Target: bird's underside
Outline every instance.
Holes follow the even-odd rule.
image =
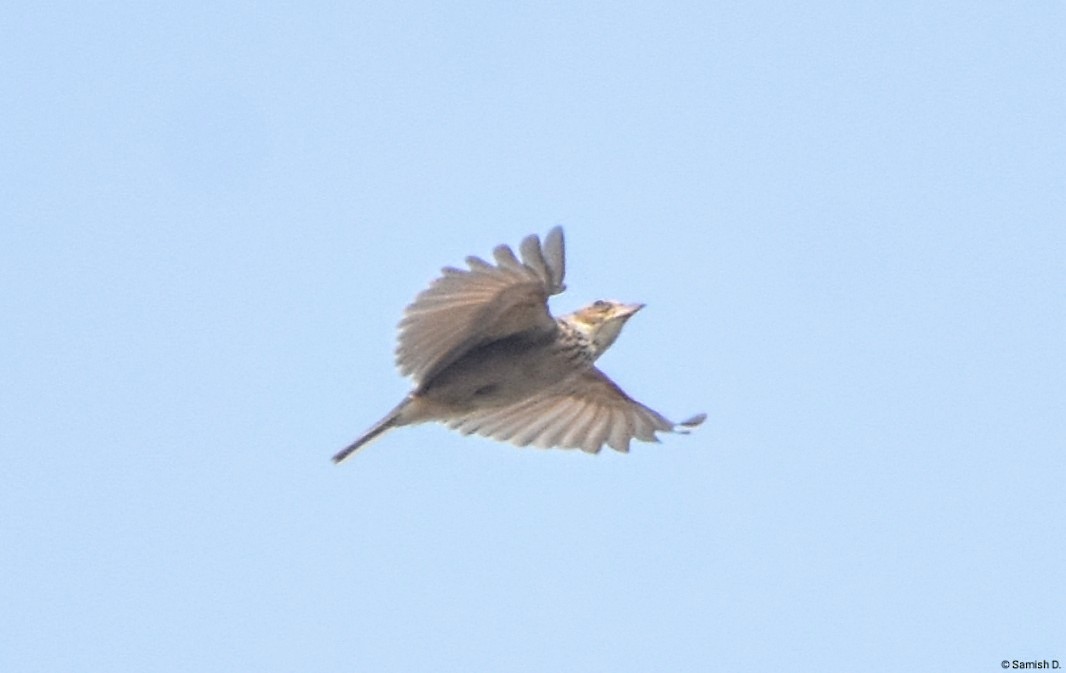
[[[558,383],[579,370],[571,358],[566,358],[554,346],[557,337],[555,330],[523,332],[476,347],[420,385],[413,393],[420,398],[460,412],[481,408],[506,406],[523,401]]]
[[[678,432],[703,422],[703,414],[677,425],[631,398],[592,363],[614,341],[624,323],[639,307],[601,300],[573,314],[553,319],[547,308],[548,297],[564,290],[565,257],[562,230],[556,226],[542,242],[534,235],[521,242],[521,262],[506,245],[494,249],[495,266],[475,257],[466,258],[469,270],[449,268],[408,306],[401,324],[396,360],[401,372],[414,378],[416,388],[384,418],[333,459],[339,463],[358,448],[394,427],[429,421],[439,421],[465,434],[474,433],[523,446],[576,448],[595,453],[605,444],[619,451],[627,451],[631,438],[658,442],[655,432]]]

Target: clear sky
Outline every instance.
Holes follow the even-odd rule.
[[[4,3],[0,28],[0,671],[813,671],[1000,670],[1000,661],[1066,658],[1066,6],[1059,2],[901,2],[871,3],[319,3]],[[559,224],[567,230],[569,291],[552,302],[561,313],[601,297],[647,303],[600,365],[633,396],[674,419],[709,413],[700,431],[597,456],[514,447],[428,425],[392,431],[338,468],[328,460],[407,393],[391,359],[402,308],[445,266]]]

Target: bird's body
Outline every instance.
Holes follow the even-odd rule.
[[[478,406],[502,406],[519,402],[571,374],[583,358],[579,353],[568,354],[556,347],[557,338],[555,333],[522,333],[495,341],[473,349],[416,390],[419,396],[461,411]]]
[[[605,444],[625,452],[632,437],[656,442],[655,431],[676,431],[677,425],[633,400],[594,365],[595,360],[614,342],[626,320],[643,306],[601,300],[572,314],[553,319],[547,309],[547,298],[564,290],[565,261],[562,231],[558,226],[549,233],[542,246],[537,236],[526,237],[521,246],[521,262],[506,245],[495,248],[496,266],[475,257],[468,258],[469,271],[449,268],[408,307],[400,328],[397,362],[402,372],[415,378],[415,389],[375,426],[333,458],[337,463],[390,428],[429,421],[443,422],[465,434],[477,433],[522,445],[557,446],[595,452]],[[702,415],[679,424],[688,428],[700,424]]]

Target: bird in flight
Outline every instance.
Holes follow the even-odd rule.
[[[554,318],[548,310],[548,297],[564,291],[565,255],[562,228],[554,227],[542,241],[535,235],[527,236],[520,245],[521,261],[506,244],[494,248],[495,265],[473,256],[466,258],[468,269],[448,268],[408,306],[400,323],[396,360],[401,373],[414,379],[414,389],[380,421],[332,459],[338,464],[364,445],[393,428],[430,421],[440,422],[467,435],[474,433],[523,446],[574,448],[596,454],[605,443],[617,451],[627,452],[632,438],[656,443],[656,432],[683,432],[704,422],[704,413],[677,424],[631,398],[593,363],[615,342],[623,326],[643,305],[601,300],[570,314]]]

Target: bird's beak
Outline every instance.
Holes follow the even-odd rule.
[[[643,308],[644,308],[645,304],[639,303],[627,304],[621,306],[619,313],[621,317],[629,318]]]

